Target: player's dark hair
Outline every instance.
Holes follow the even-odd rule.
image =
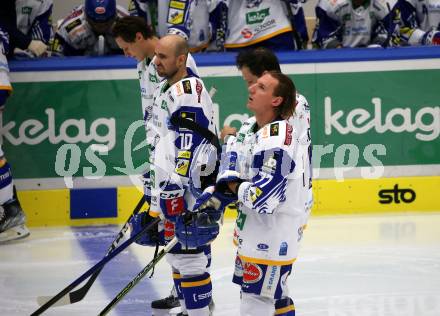
[[[117,19],[113,26],[112,31],[113,38],[120,37],[126,42],[130,43],[135,42],[136,35],[138,32],[142,34],[142,36],[146,39],[152,38],[155,34],[150,26],[146,22],[143,18],[139,17],[131,16],[127,16]]]
[[[296,88],[292,80],[287,76],[279,72],[271,71],[267,73],[271,76],[278,81],[278,83],[274,90],[273,95],[278,97],[282,97],[283,101],[276,109],[278,115],[286,119],[294,114],[295,109],[296,105]]]
[[[251,73],[260,78],[265,71],[274,71],[281,72],[281,71],[278,59],[274,52],[267,48],[263,47],[259,47],[257,48],[248,50],[240,51],[236,58],[236,64],[239,70],[244,66],[248,67]]]

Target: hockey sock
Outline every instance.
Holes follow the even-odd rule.
[[[184,298],[188,314],[188,315],[193,316],[198,316],[209,315],[209,308],[208,306],[211,300],[212,296],[212,285],[210,277],[210,274],[206,272],[202,275],[190,277],[182,277],[181,282],[181,288]]]
[[[275,315],[280,316],[295,316],[295,307],[293,301],[290,297],[285,297],[283,298],[275,301]]]
[[[185,312],[186,310],[184,298],[181,288],[181,284],[182,278],[180,274],[176,272],[173,272],[173,279],[175,286],[176,293],[180,303],[182,310],[182,312]]]

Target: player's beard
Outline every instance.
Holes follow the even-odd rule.
[[[177,73],[179,69],[176,66],[175,68],[167,72],[161,72],[158,68],[157,71],[159,75],[160,76],[166,78],[168,80],[174,77]]]

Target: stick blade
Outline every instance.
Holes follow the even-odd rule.
[[[68,293],[52,305],[51,305],[52,307],[70,305],[68,304],[72,304],[69,293]],[[48,302],[54,297],[52,296],[38,296],[37,298],[37,302],[39,306],[42,306]]]

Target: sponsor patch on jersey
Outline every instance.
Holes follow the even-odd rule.
[[[168,111],[168,106],[166,101],[164,100],[163,99],[161,105],[161,109],[162,109],[166,111]]]
[[[290,124],[286,124],[286,131],[284,145],[291,145],[292,140],[292,136],[293,128]]]
[[[186,176],[188,171],[189,165],[189,160],[179,159],[178,158],[177,163],[175,168],[175,172],[180,175],[185,176]]]
[[[181,214],[184,210],[184,198],[182,197],[176,197],[178,198],[169,199],[165,200],[166,211],[169,216],[177,216]]]
[[[25,14],[30,15],[32,11],[32,7],[24,6],[26,7],[22,7],[22,14]]]
[[[182,24],[184,20],[184,12],[185,11],[181,10],[171,8],[169,9],[168,18],[168,23],[175,25],[178,24]]]
[[[261,137],[263,138],[265,138],[269,137],[269,128],[270,127],[267,126],[263,127],[263,128],[261,132]]]
[[[287,255],[288,246],[287,242],[282,242],[280,245],[279,254],[280,256],[284,256]]]
[[[264,161],[262,168],[262,171],[266,173],[271,174],[275,172],[277,164],[277,162],[278,154],[277,156],[275,152],[272,156],[267,157]]]
[[[194,122],[196,122],[196,114],[195,112],[183,111],[181,112],[180,113],[180,117],[183,118],[188,119]]]
[[[243,37],[243,38],[248,39],[252,38],[253,34],[251,30],[247,28],[244,28],[241,32],[241,33]]]
[[[268,251],[269,247],[267,244],[263,243],[259,243],[257,246],[257,250],[260,251]]]
[[[255,283],[259,282],[262,278],[263,275],[262,270],[258,265],[253,263],[245,262],[243,272],[243,282],[248,283]]]
[[[188,80],[184,80],[183,82],[182,80],[183,89],[186,94],[192,94],[191,82]]]
[[[184,9],[186,5],[186,1],[176,1],[172,0],[171,2],[170,0],[169,7],[172,8],[179,9],[183,10]]]
[[[271,8],[265,8],[265,9],[258,11],[250,12],[246,14],[246,23],[251,25],[252,24],[259,24],[263,22],[266,17],[270,15],[269,10]]]
[[[261,195],[263,191],[260,188],[256,187],[252,189],[251,190],[250,195],[252,203],[253,202],[255,202],[260,195]]]
[[[170,221],[165,219],[164,222],[164,237],[166,241],[169,241],[173,239],[175,234],[175,227],[174,223]]]
[[[278,136],[279,134],[279,123],[272,123],[270,126],[270,136]]]
[[[189,159],[190,159],[191,155],[191,152],[189,151],[179,151],[178,154],[178,158]]]
[[[80,19],[75,19],[75,20],[71,22],[67,25],[65,27],[66,31],[69,33],[75,28],[80,25],[81,25],[81,23]]]
[[[176,92],[177,96],[179,96],[183,94],[181,83],[180,82],[175,85],[176,87]]]
[[[152,188],[155,188],[155,172],[156,171],[152,170],[150,172],[150,177],[152,185]],[[152,199],[153,201],[153,196]]]
[[[242,262],[239,256],[236,256],[235,263],[235,270],[234,272],[235,276],[239,277],[243,277],[243,267]]]
[[[149,73],[149,81],[154,83],[158,83],[159,81],[156,75],[151,73]]]
[[[203,87],[200,81],[198,80],[196,80],[196,93],[198,97],[198,103],[201,103],[201,95]]]
[[[244,133],[239,133],[237,137],[237,138],[236,142],[238,143],[242,143],[244,141],[245,135]]]

